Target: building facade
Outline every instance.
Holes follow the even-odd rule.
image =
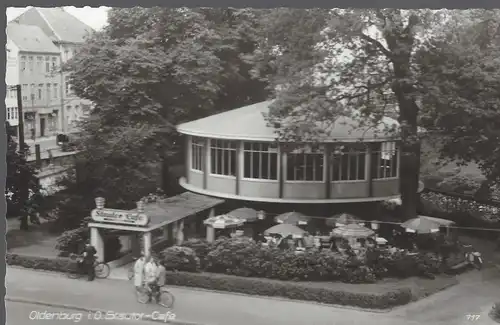
[[[277,143],[275,129],[267,125],[263,115],[268,112],[272,100],[248,106],[179,125],[177,130],[186,137],[186,167],[185,176],[180,179],[180,185],[189,191],[220,198],[258,202],[302,204],[317,204],[371,202],[380,201],[399,197],[399,143],[389,134],[385,134],[383,129],[375,130],[367,128],[357,127],[354,120],[346,118],[338,119],[331,128],[329,138],[319,143]],[[398,124],[395,120],[387,118],[385,123]]]
[[[41,8],[33,7],[26,11],[13,21],[24,25],[37,26],[50,39],[57,50],[59,57],[60,63],[65,63],[73,56],[84,41],[86,36],[93,32],[92,28],[85,24],[62,8]],[[56,77],[58,80],[58,93],[60,94],[58,107],[61,113],[59,117],[60,132],[69,133],[77,131],[76,123],[90,112],[92,102],[76,97],[68,81],[68,73],[58,73]]]
[[[60,130],[59,118],[61,110],[60,99],[61,95],[60,88],[60,76],[51,72],[60,65],[61,60],[59,51],[49,38],[38,27],[11,23],[6,27],[7,37],[7,57],[6,82],[8,89],[6,96],[7,118],[12,125],[18,125],[17,106],[17,92],[14,88],[16,84],[21,84],[24,119],[24,130],[26,138],[35,138],[54,135]]]

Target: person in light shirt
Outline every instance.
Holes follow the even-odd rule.
[[[158,275],[158,267],[156,263],[149,254],[145,256],[144,271],[144,283],[147,289],[153,291],[155,286],[157,285]]]
[[[144,278],[144,270],[145,258],[144,253],[141,253],[141,257],[137,259],[137,260],[134,265],[134,284],[136,288],[140,288],[142,286]]]

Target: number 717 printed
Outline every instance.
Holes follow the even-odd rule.
[[[467,320],[471,321],[475,321],[479,320],[481,315],[479,314],[467,314],[466,316]]]

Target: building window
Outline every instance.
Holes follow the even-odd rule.
[[[25,71],[26,69],[26,56],[21,56],[21,61],[20,63],[21,67],[21,71]]]
[[[244,178],[276,180],[278,179],[278,154],[276,145],[268,143],[244,143]]]
[[[11,118],[11,112],[12,108],[7,108],[7,120],[10,120]]]
[[[39,84],[38,87],[38,99],[41,100],[42,100],[43,94],[42,95],[43,86],[44,86],[43,84]]]
[[[58,58],[54,57],[52,59],[52,69],[54,69],[55,71],[57,60],[57,59]]]
[[[46,84],[47,102],[48,101],[50,101],[51,97],[51,86],[50,84]]]
[[[377,143],[375,149],[372,154],[372,164],[371,169],[373,178],[376,179],[391,178],[398,177],[398,158],[399,151],[397,147],[395,142],[386,142],[382,143]]]
[[[69,77],[67,75],[65,78],[65,94],[68,95],[69,95],[70,91]]]
[[[199,171],[204,171],[205,147],[204,144],[204,139],[198,138],[194,138],[193,136],[191,143],[191,169]]]
[[[331,181],[342,181],[365,180],[365,171],[366,153],[364,145],[356,143],[354,144],[345,144],[334,149],[332,153],[331,165]]]
[[[307,147],[297,149],[287,154],[287,180],[290,181],[318,181],[316,182],[324,181],[324,154],[322,148],[314,148],[310,146],[305,146]]]
[[[58,87],[57,89],[58,85],[57,84],[53,84],[53,86],[54,98],[58,98]]]
[[[22,98],[23,100],[27,100],[28,98],[28,86],[27,84],[23,84],[22,87]]]
[[[17,89],[10,89],[10,97],[13,98],[17,98]]]
[[[236,176],[236,144],[232,141],[212,139],[211,144],[211,173],[217,175]]]
[[[33,70],[33,63],[34,65],[33,58],[34,60],[33,56],[29,56],[28,59],[29,69],[31,73]]]
[[[50,73],[50,57],[46,56],[45,59],[45,65],[46,73]]]
[[[37,58],[37,71],[41,73],[43,73],[42,68],[43,61],[43,57],[39,56]]]
[[[33,100],[35,99],[35,84],[31,84],[30,87],[30,99]]]

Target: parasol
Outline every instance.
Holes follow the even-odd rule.
[[[373,236],[375,233],[374,231],[370,229],[357,224],[350,224],[348,225],[333,229],[332,234],[338,236],[338,237],[347,238],[365,238]]]
[[[442,226],[450,226],[450,221],[442,219],[426,217],[427,216],[419,216],[419,217],[407,220],[407,221],[401,224],[401,227],[405,228],[407,232],[418,233],[422,234],[425,233],[430,233],[439,232],[439,228]]]
[[[299,212],[289,212],[281,214],[275,217],[275,221],[278,223],[282,224],[297,225],[307,225],[311,218]]]
[[[208,225],[216,229],[220,229],[231,228],[237,227],[243,225],[244,221],[244,220],[230,216],[226,214],[222,215],[221,215],[210,217],[204,221],[204,224]]]
[[[227,215],[244,220],[246,222],[250,222],[254,221],[258,219],[259,212],[258,211],[251,208],[243,207],[244,208],[240,208],[230,211]]]
[[[288,224],[279,224],[270,228],[265,231],[264,232],[265,235],[276,234],[283,236],[281,237],[286,237],[290,235],[295,236],[300,236],[300,237],[304,236],[307,232],[300,228],[294,225]]]
[[[331,217],[326,220],[326,225],[330,227],[334,227],[343,226],[351,224],[356,224],[364,225],[364,223],[362,223],[360,219],[353,215],[346,213],[340,213],[342,214],[337,214]]]

